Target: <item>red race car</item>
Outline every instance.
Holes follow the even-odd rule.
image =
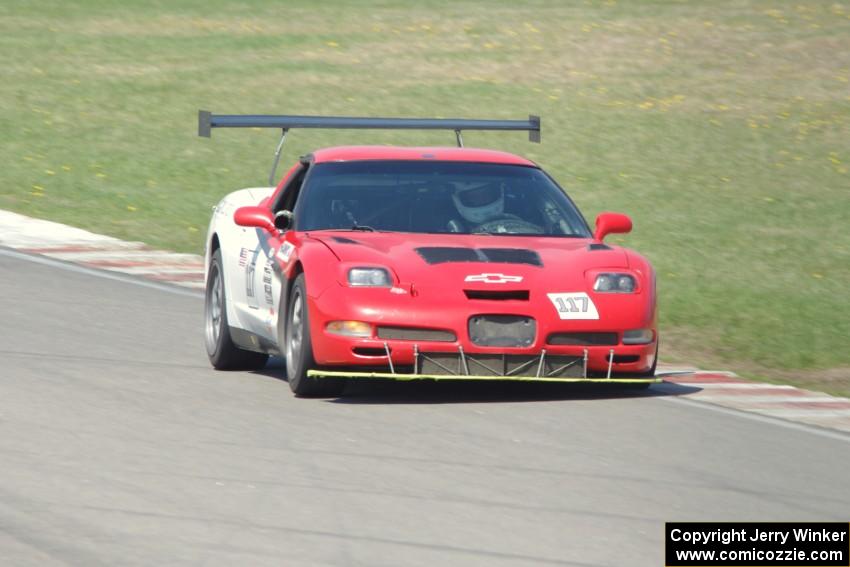
[[[206,242],[205,336],[208,356],[216,369],[257,369],[272,355],[285,356],[289,385],[298,396],[338,395],[347,381],[355,378],[497,380],[620,383],[642,388],[653,382],[658,350],[655,273],[649,262],[636,252],[602,242],[607,234],[630,232],[633,223],[624,214],[602,213],[592,231],[574,204],[552,178],[531,161],[503,152],[462,147],[462,130],[528,130],[531,139],[539,142],[540,120],[441,120],[332,117],[215,115],[201,111],[198,132],[207,137],[215,127],[273,127],[284,131],[275,156],[275,168],[286,133],[293,128],[413,128],[454,130],[459,147],[337,147],[322,149],[301,158],[275,187],[243,189],[229,194],[215,207]]]

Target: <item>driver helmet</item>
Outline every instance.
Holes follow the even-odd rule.
[[[490,182],[476,182],[474,183],[456,183],[452,197],[459,213],[465,220],[472,223],[479,224],[498,217],[502,215],[504,208],[504,192],[501,184]]]

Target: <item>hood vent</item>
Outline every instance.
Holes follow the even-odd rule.
[[[467,289],[463,291],[468,299],[485,300],[510,300],[529,301],[529,290],[523,290],[503,291],[499,290],[471,290]]]
[[[338,243],[349,244],[361,244],[357,241],[349,238],[343,237],[335,236],[331,239]]]
[[[453,263],[497,263],[524,264],[541,267],[543,266],[540,256],[535,251],[527,249],[501,248],[475,248],[453,247],[420,247],[415,250],[428,264]]]
[[[611,250],[613,249],[609,246],[603,243],[590,243],[587,247],[589,251],[600,250]]]

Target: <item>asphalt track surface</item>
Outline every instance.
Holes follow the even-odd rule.
[[[260,373],[224,373],[210,369],[203,349],[202,302],[199,294],[29,259],[0,248],[0,562],[4,565],[237,565],[663,565],[663,522],[691,520],[847,521],[850,508],[850,443],[847,436],[755,418],[680,400],[684,387],[662,385],[645,394],[530,385],[456,384],[360,384],[337,400],[303,400],[292,397],[279,360]]]

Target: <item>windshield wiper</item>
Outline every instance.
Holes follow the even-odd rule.
[[[349,230],[358,231],[371,232],[375,232],[375,229],[372,227],[364,225],[359,225],[355,223]]]

